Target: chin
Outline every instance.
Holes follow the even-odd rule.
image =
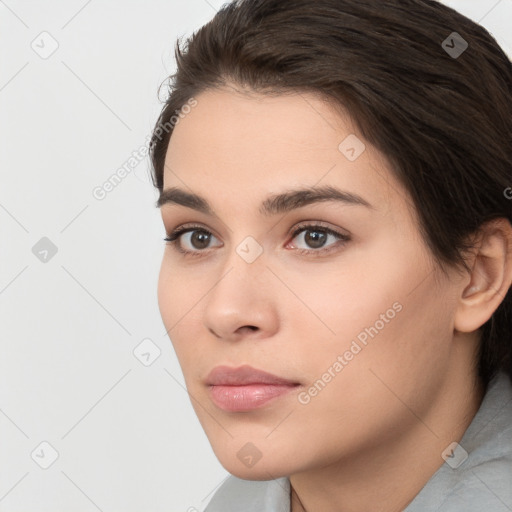
[[[288,457],[280,456],[275,449],[270,451],[265,449],[259,450],[251,441],[235,445],[230,443],[219,446],[212,445],[216,457],[227,472],[239,478],[247,480],[270,480],[282,477],[293,471],[290,465],[290,461]]]
[[[237,460],[235,461],[231,461],[227,465],[220,461],[223,467],[232,475],[240,479],[256,481],[265,481],[280,478],[284,476],[288,476],[289,471],[281,465],[273,464],[273,461],[269,461],[265,464],[263,463],[263,459],[259,460],[252,468],[246,467]]]

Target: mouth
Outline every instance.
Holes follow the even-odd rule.
[[[232,368],[225,366],[218,366],[211,371],[206,380],[211,400],[220,408],[229,412],[247,412],[262,407],[277,398],[287,394],[301,384],[245,365],[238,368]]]

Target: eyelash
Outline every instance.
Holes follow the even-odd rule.
[[[321,248],[317,250],[313,249],[309,250],[305,249],[295,249],[300,255],[317,255],[322,256],[336,250],[341,246],[345,245],[351,239],[348,235],[340,233],[331,229],[318,224],[304,224],[299,226],[292,232],[292,240],[299,234],[304,231],[317,231],[340,238],[338,242],[331,245],[324,249]],[[165,238],[163,240],[173,247],[177,251],[183,254],[187,257],[202,257],[208,249],[191,251],[181,249],[178,242],[181,235],[190,232],[199,231],[211,235],[213,234],[200,225],[192,225],[187,227],[180,227],[176,229]]]

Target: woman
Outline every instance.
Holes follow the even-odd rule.
[[[154,130],[150,152],[167,240],[157,289],[161,314],[179,360],[193,407],[221,464],[232,474],[217,491],[206,509],[210,512],[247,511],[338,512],[383,511],[503,511],[512,509],[512,188],[512,63],[485,29],[442,4],[429,0],[240,0],[227,5],[176,52],[178,66],[169,97]]]

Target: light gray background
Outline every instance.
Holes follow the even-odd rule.
[[[0,512],[78,511],[148,511],[189,512],[202,511],[227,473],[216,459],[194,413],[183,385],[182,374],[159,314],[156,288],[165,235],[158,211],[153,205],[157,195],[150,181],[148,159],[139,164],[101,201],[92,193],[145,145],[160,108],[156,88],[174,69],[174,46],[177,36],[190,34],[211,18],[223,0],[160,0],[123,2],[119,0],[18,1],[0,0],[0,350]],[[512,0],[452,0],[444,2],[486,26],[512,56]],[[42,262],[31,249],[45,236],[58,248]],[[138,344],[147,339],[141,350],[146,366],[133,354]],[[59,457],[46,469],[40,467],[51,463],[54,449]],[[52,44],[59,48],[49,57]]]

